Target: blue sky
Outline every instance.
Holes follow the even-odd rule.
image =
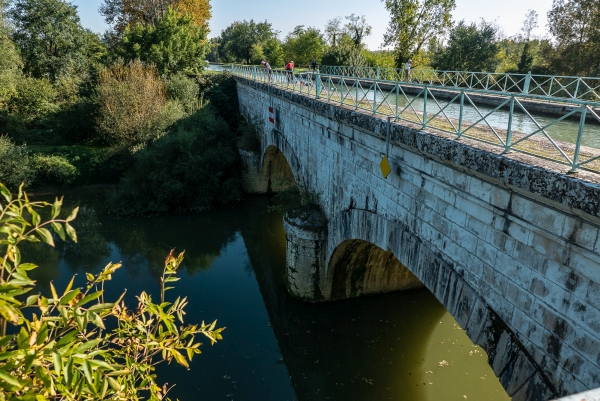
[[[240,0],[212,0],[213,17],[210,23],[211,37],[218,36],[223,29],[236,20],[243,20],[268,21],[280,32],[281,39],[297,25],[313,26],[322,29],[326,21],[337,16],[346,16],[352,14],[365,15],[368,22],[373,28],[371,36],[366,39],[367,46],[373,50],[380,47],[390,17],[380,0],[304,0],[300,2],[292,2],[269,0],[256,1]],[[552,0],[456,0],[457,6],[453,14],[455,22],[463,19],[469,22],[477,22],[481,18],[490,21],[495,20],[507,36],[516,34],[519,30],[528,8],[538,11],[540,28],[533,32],[537,35],[545,35],[546,13],[551,8]],[[71,0],[78,8],[84,26],[98,32],[102,32],[107,28],[98,9],[103,0]]]

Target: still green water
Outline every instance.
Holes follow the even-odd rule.
[[[324,304],[303,304],[290,297],[285,289],[285,237],[281,214],[267,212],[268,198],[254,196],[236,208],[207,212],[121,219],[108,215],[102,209],[102,192],[89,190],[66,193],[67,203],[81,205],[76,225],[80,242],[63,244],[56,249],[35,245],[24,248],[24,260],[37,262],[41,267],[34,272],[40,291],[48,293],[51,279],[58,288],[64,288],[74,273],[82,286],[85,271],[97,272],[110,261],[123,261],[123,268],[115,274],[107,295],[110,300],[127,288],[126,300],[134,304],[136,295],[143,290],[158,295],[158,276],[165,257],[170,249],[186,250],[186,258],[173,296],[188,296],[186,324],[218,319],[218,326],[225,326],[224,340],[213,346],[204,344],[188,370],[174,364],[160,366],[159,380],[177,384],[169,396],[182,401],[201,400],[288,400],[393,401],[457,400],[497,401],[509,399],[488,365],[485,353],[471,342],[463,331],[429,291],[422,289]]]

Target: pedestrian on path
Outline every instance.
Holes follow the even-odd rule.
[[[405,64],[404,70],[405,72],[405,80],[408,81],[410,80],[410,70],[413,64],[412,60],[410,58]]]
[[[294,61],[290,61],[287,65],[286,63],[285,69],[287,72],[287,80],[288,82],[292,82],[294,78],[293,73],[294,65]]]
[[[263,60],[261,63],[267,72],[268,76],[268,81],[271,82],[272,80],[272,69],[269,63]]]

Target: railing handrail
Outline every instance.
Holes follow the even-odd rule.
[[[456,139],[466,138],[504,148],[504,152],[514,151],[569,166],[571,173],[581,169],[600,173],[600,146],[593,139],[590,147],[582,141],[591,137],[589,133],[591,121],[600,124],[600,103],[578,99],[560,98],[512,92],[501,92],[474,88],[439,86],[423,83],[393,81],[309,72],[292,72],[285,70],[273,70],[270,74],[263,66],[240,65],[229,65],[233,74],[316,98],[387,116],[422,126],[456,135]],[[571,119],[578,119],[576,143],[571,140],[553,140],[550,130]],[[540,120],[535,105],[543,105],[538,100],[544,100],[543,107],[554,107],[561,117],[552,120]],[[479,94],[495,95],[497,102],[488,109],[479,109],[476,104],[482,99],[473,96]],[[518,113],[532,120],[529,126],[513,126],[513,116]],[[489,118],[501,109],[508,109],[508,121]],[[450,92],[450,96],[442,96],[438,89]],[[440,103],[437,99],[447,99]],[[528,103],[522,100],[535,100]]]
[[[411,68],[411,72],[421,71],[422,72],[433,72],[438,74],[449,73],[474,74],[505,75],[510,75],[525,76],[529,75],[533,77],[559,78],[584,79],[595,79],[600,80],[600,77],[577,76],[559,75],[551,75],[537,74],[523,73],[501,72],[470,71],[452,70],[439,70],[433,69]],[[379,68],[382,70],[389,70],[402,71],[404,68],[388,67],[358,66],[338,66],[320,65],[321,71],[330,68],[364,68],[375,69]]]

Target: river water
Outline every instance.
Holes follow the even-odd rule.
[[[107,299],[114,299],[126,288],[126,301],[135,304],[135,295],[144,290],[158,297],[158,278],[164,258],[171,248],[187,251],[179,282],[170,295],[173,299],[179,295],[188,297],[186,324],[218,319],[218,326],[225,326],[224,339],[215,345],[204,344],[188,370],[174,364],[158,367],[159,381],[177,385],[169,395],[176,400],[288,400],[393,401],[457,400],[497,401],[509,399],[488,365],[485,353],[471,342],[449,314],[428,290],[421,289],[324,304],[303,304],[290,297],[285,289],[285,238],[281,213],[267,211],[268,197],[251,197],[238,207],[208,212],[130,218],[124,219],[109,215],[102,210],[103,196],[100,190],[80,190],[66,193],[67,204],[82,206],[75,224],[79,239],[79,244],[65,243],[54,249],[37,244],[25,247],[23,260],[36,262],[41,266],[33,272],[41,292],[48,293],[51,279],[58,289],[65,288],[72,275],[77,274],[77,285],[83,285],[85,272],[97,272],[110,261],[123,261],[123,268],[116,273],[107,291]]]

